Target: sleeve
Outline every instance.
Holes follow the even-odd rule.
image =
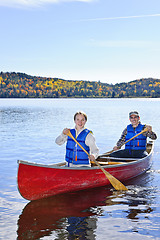
[[[95,138],[93,134],[90,132],[87,136],[85,142],[88,147],[89,145],[90,151],[90,155],[92,155],[96,158],[95,159],[97,158],[99,154],[99,150],[96,144]]]
[[[64,144],[67,140],[68,136],[63,134],[62,132],[61,135],[60,135],[55,139],[55,143],[59,145],[60,145]]]
[[[148,132],[147,137],[151,138],[152,140],[156,140],[157,138],[156,132],[155,134],[152,130],[152,132]]]
[[[122,133],[120,138],[117,143],[118,148],[119,147],[125,143],[125,139],[127,134],[127,128],[125,128]]]
[[[157,138],[157,136],[155,132],[151,131],[152,132],[146,131],[148,132],[144,132],[143,135],[146,137],[148,137],[152,139],[152,140],[156,140]],[[145,125],[143,129],[147,126]]]

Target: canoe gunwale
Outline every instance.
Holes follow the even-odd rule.
[[[140,162],[144,161],[151,156],[153,152],[153,148],[154,144],[153,141],[149,141],[147,145],[150,146],[150,150],[149,154],[145,157],[140,159],[132,158],[115,158],[107,156],[105,159],[104,157],[104,159],[123,162],[123,163],[118,164],[114,165],[109,165],[106,161],[106,164],[102,166],[102,167],[106,169],[109,168],[118,168],[123,166],[124,165],[134,165]],[[22,160],[18,160],[18,165],[20,164],[24,164],[34,166],[47,168],[64,169],[69,170],[67,169],[78,170],[91,170],[91,171],[95,169],[95,170],[100,168],[98,166],[86,167],[77,167],[71,168],[65,165],[65,162],[56,163],[52,164],[47,164],[31,162],[26,161]],[[98,156],[101,157],[101,156],[102,155]],[[105,161],[104,162],[105,164]],[[64,165],[66,166],[63,166]]]
[[[98,166],[86,167],[71,167],[73,168],[66,166],[60,166],[57,164],[48,164],[50,165],[45,164],[30,162],[22,160],[18,160],[18,164],[23,164],[33,166],[46,168],[57,169],[76,170],[74,171],[78,170],[82,171],[83,170],[90,170],[90,171],[99,169],[99,167]],[[127,162],[127,161],[122,163],[110,165],[108,163],[101,165],[104,169],[111,168],[115,168],[122,167],[123,165],[127,166],[126,165],[136,164],[136,163],[144,160],[144,157],[143,159],[136,160],[138,159],[135,160],[137,161]],[[66,163],[64,162],[63,162],[61,163]]]

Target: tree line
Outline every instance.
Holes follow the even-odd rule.
[[[6,72],[0,72],[0,98],[123,98],[146,97],[156,98],[160,97],[160,79],[144,78],[136,80],[129,82],[124,82],[115,84],[111,84],[103,83],[99,81],[87,81],[67,80],[56,78],[50,78],[34,76],[28,75],[24,73]]]

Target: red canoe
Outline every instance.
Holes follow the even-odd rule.
[[[86,167],[80,168],[71,168],[64,166],[65,163],[52,164],[52,165],[37,164],[19,160],[18,175],[17,179],[18,183],[18,187],[19,191],[23,198],[30,200],[35,200],[44,198],[62,193],[71,192],[92,188],[108,185],[110,185],[109,181],[105,175],[99,167],[93,166],[90,168]],[[104,169],[111,174],[120,181],[123,182],[130,179],[135,177],[147,171],[151,167],[152,161],[153,146],[153,142],[149,142],[147,145],[147,152],[149,153],[147,157],[140,159],[120,159],[100,156],[97,160],[99,163],[103,164]]]

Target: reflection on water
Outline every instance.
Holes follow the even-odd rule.
[[[102,209],[99,207],[105,205],[105,201],[107,196],[112,193],[110,190],[103,187],[103,188],[88,190],[90,191],[82,191],[74,193],[70,193],[59,195],[46,199],[35,201],[30,202],[26,205],[21,214],[18,221],[18,239],[29,239],[29,236],[32,235],[32,239],[38,239],[41,237],[50,235],[54,230],[57,235],[57,239],[74,239],[78,238],[83,240],[87,236],[89,237],[86,239],[95,239],[94,229],[96,229],[97,215],[102,215]]]
[[[19,217],[17,235],[18,235],[17,239],[39,239],[45,236],[57,236],[53,239],[78,239],[82,240],[87,239],[96,239],[96,233],[98,217],[105,216],[107,211],[110,211],[109,207],[116,205],[129,205],[129,209],[125,210],[121,209],[123,217],[125,216],[128,219],[135,221],[139,218],[138,215],[151,213],[153,210],[151,206],[152,200],[151,195],[152,189],[146,186],[150,176],[146,174],[129,182],[129,192],[118,192],[104,187],[71,193],[54,196],[50,198],[29,202],[25,207]],[[142,182],[144,186],[135,188],[132,184],[136,185],[137,181],[140,185]],[[146,209],[141,209],[143,205]],[[114,211],[110,214],[115,215]],[[134,233],[135,229],[132,230]]]

